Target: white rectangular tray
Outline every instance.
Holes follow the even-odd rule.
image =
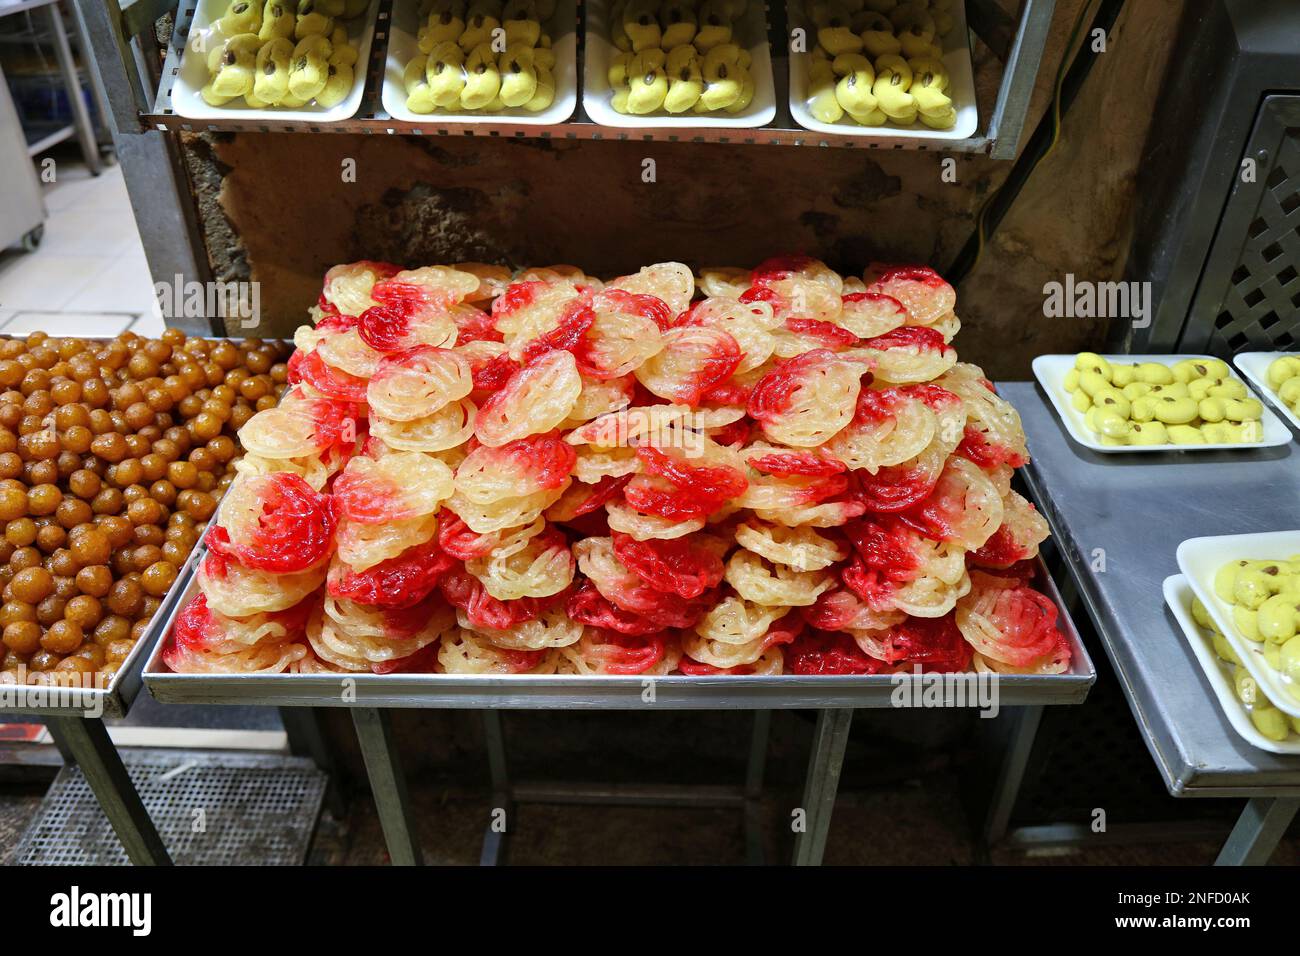
[[[1269,385],[1267,379],[1267,368],[1275,359],[1289,355],[1300,357],[1300,353],[1282,352],[1243,352],[1233,357],[1233,363],[1270,405],[1298,431],[1300,431],[1300,418],[1285,405],[1277,394]]]
[[[429,114],[414,113],[406,105],[407,95],[402,81],[403,71],[407,63],[418,54],[419,0],[395,0],[390,23],[381,96],[382,106],[392,118],[413,123],[446,124],[470,124],[502,121],[520,125],[552,125],[564,122],[572,115],[577,103],[577,23],[576,0],[558,0],[553,17],[544,27],[550,37],[556,58],[553,74],[556,86],[555,97],[550,107],[538,112],[530,112],[522,108],[507,108],[498,113],[476,112],[452,112],[440,108]]]
[[[348,30],[350,40],[358,49],[352,90],[344,100],[329,109],[312,104],[297,109],[267,108],[254,110],[240,99],[223,106],[213,106],[204,101],[200,91],[209,78],[205,50],[224,39],[216,23],[229,7],[229,0],[198,0],[187,37],[179,69],[171,94],[171,106],[177,115],[191,119],[219,119],[237,113],[240,120],[305,120],[321,123],[335,122],[351,118],[358,111],[363,97],[379,2],[372,0],[365,13],[350,21],[342,21]]]
[[[768,39],[765,4],[760,0],[749,0],[745,10],[735,26],[736,42],[745,42],[752,59],[750,71],[755,83],[754,97],[746,109],[736,114],[719,111],[715,113],[674,115],[666,113],[643,115],[625,115],[614,110],[611,102],[613,92],[608,80],[609,62],[619,51],[610,39],[609,16],[610,0],[592,0],[586,5],[585,52],[583,83],[583,107],[588,117],[599,125],[623,128],[756,128],[770,123],[776,116],[775,88]]]
[[[802,127],[827,134],[862,137],[915,138],[960,140],[969,138],[976,132],[979,122],[964,2],[953,3],[950,8],[954,23],[948,34],[942,38],[943,62],[949,74],[950,86],[948,93],[957,112],[956,123],[948,130],[931,129],[919,121],[907,127],[889,122],[879,127],[862,126],[847,116],[833,124],[820,121],[811,114],[807,104],[808,71],[811,52],[816,43],[816,31],[797,0],[791,0],[787,10],[791,29],[798,27],[807,31],[807,52],[789,52],[789,106],[792,117]]]
[[[1163,581],[1163,591],[1166,602],[1183,630],[1184,634],[1229,722],[1240,736],[1254,747],[1280,754],[1300,754],[1300,736],[1294,733],[1285,741],[1274,741],[1264,736],[1254,725],[1247,709],[1235,692],[1231,664],[1219,658],[1208,633],[1196,623],[1191,611],[1193,593],[1184,575],[1171,575]]]
[[[1281,711],[1300,717],[1300,697],[1293,696],[1290,683],[1266,662],[1258,644],[1243,637],[1234,624],[1230,605],[1220,599],[1214,591],[1213,582],[1216,572],[1226,563],[1239,559],[1262,560],[1284,559],[1300,553],[1300,530],[1192,538],[1181,543],[1177,550],[1178,565],[1196,597],[1202,602],[1237,655],[1266,694]]]
[[[1265,402],[1262,413],[1263,440],[1255,443],[1219,443],[1198,445],[1104,446],[1088,428],[1083,414],[1074,409],[1064,385],[1065,376],[1074,366],[1076,355],[1039,355],[1032,362],[1033,371],[1072,438],[1078,443],[1096,452],[1126,454],[1211,451],[1216,450],[1249,450],[1287,445],[1292,439],[1291,433]],[[1212,358],[1204,355],[1165,355],[1138,354],[1134,355],[1102,355],[1107,361],[1126,364],[1157,362],[1171,365],[1185,359]]]

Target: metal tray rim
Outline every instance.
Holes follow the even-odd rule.
[[[143,665],[164,632],[169,631],[182,595],[188,593],[202,545],[196,544],[146,629],[106,688],[68,688],[59,690],[60,704],[29,705],[23,701],[38,690],[42,695],[49,693],[46,688],[27,685],[13,685],[5,689],[19,698],[19,703],[9,705],[0,700],[0,714],[20,714],[54,716],[91,716],[91,711],[96,711],[103,716],[124,717],[142,686]]]
[[[151,647],[148,653],[152,657],[152,645],[159,644],[162,632],[169,630],[182,594],[187,593],[200,555],[205,550],[201,539],[189,555],[146,630],[124,660],[122,666],[106,688],[62,688],[58,696],[65,699],[58,705],[29,705],[22,702],[28,695],[27,685],[12,685],[6,688],[5,694],[13,693],[21,700],[18,704],[8,705],[0,697],[0,714],[51,716],[91,716],[91,711],[97,711],[101,716],[124,717],[142,686],[142,672],[146,657],[145,646]],[[244,341],[243,336],[189,336],[213,341]],[[70,336],[79,340],[109,342],[115,339],[110,336]],[[49,692],[44,688],[39,688],[42,695]]]
[[[181,605],[176,602],[143,670],[143,680],[153,697],[164,703],[191,702],[284,706],[458,708],[572,708],[617,709],[646,706],[682,709],[853,707],[889,707],[894,689],[912,680],[914,675],[647,676],[629,675],[592,676],[576,675],[316,674],[240,675],[178,674],[167,671],[161,661],[162,648]],[[999,706],[1082,703],[1096,679],[1096,670],[1055,583],[1040,556],[1038,563],[1042,586],[1060,612],[1059,623],[1073,651],[1071,671],[1056,675],[998,675]],[[649,685],[655,688],[654,699],[643,702],[642,693]],[[185,597],[197,587],[197,577],[191,573]]]

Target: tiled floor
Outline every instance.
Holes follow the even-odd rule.
[[[151,279],[120,167],[110,166],[98,177],[92,177],[83,165],[70,161],[59,162],[57,183],[46,184],[45,202],[49,216],[41,245],[31,254],[12,249],[0,253],[0,334],[19,335],[41,330],[56,335],[109,336],[129,328],[142,334],[159,334],[164,326],[155,304]]]

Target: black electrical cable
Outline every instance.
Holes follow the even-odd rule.
[[[1102,0],[1090,27],[1084,36],[1085,41],[1063,78],[1058,80],[1053,106],[1042,119],[1002,185],[986,199],[977,216],[976,228],[946,272],[950,284],[957,285],[971,272],[979,259],[985,245],[1009,210],[1037,166],[1053,148],[1059,136],[1061,122],[1077,96],[1098,55],[1088,40],[1099,28],[1108,36],[1124,6],[1124,0]],[[1063,61],[1068,59],[1078,23],[1063,55]],[[1085,2],[1081,15],[1086,11],[1089,4]]]

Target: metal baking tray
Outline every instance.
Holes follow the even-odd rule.
[[[142,664],[161,634],[168,630],[179,604],[180,595],[187,591],[203,546],[196,544],[145,630],[107,686],[103,688],[51,688],[26,685],[0,685],[0,714],[24,714],[53,716],[124,717],[140,689]]]
[[[160,643],[158,639],[162,632],[169,629],[179,604],[178,597],[188,589],[199,559],[205,551],[201,539],[190,554],[145,631],[125,659],[111,682],[105,688],[34,688],[27,685],[0,685],[0,714],[102,717],[124,717],[141,688],[142,665],[149,649]],[[111,342],[115,337],[92,336],[57,336],[88,341]],[[242,337],[190,336],[223,341],[242,341]]]
[[[900,685],[915,680],[911,675],[817,676],[798,675],[707,677],[688,676],[458,675],[435,674],[243,675],[178,674],[168,671],[160,656],[180,606],[198,591],[197,578],[191,574],[182,600],[174,605],[144,668],[143,678],[151,694],[162,703],[391,708],[635,710],[648,707],[681,710],[710,709],[892,708]],[[1096,671],[1055,584],[1040,558],[1038,583],[1060,611],[1059,624],[1072,649],[1071,671],[1057,675],[999,675],[997,706],[1083,703],[1096,679]]]

